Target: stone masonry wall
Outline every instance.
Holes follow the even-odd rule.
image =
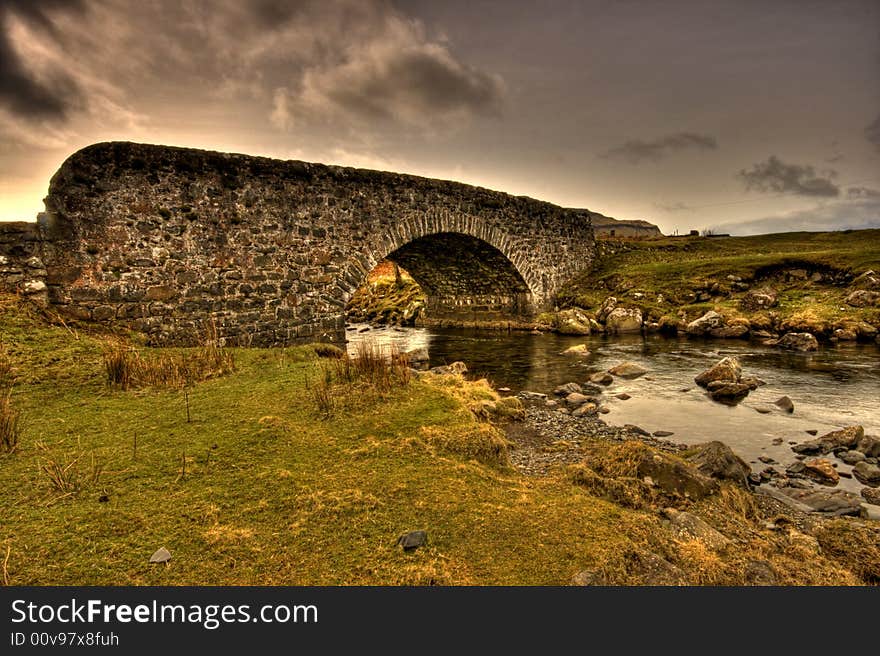
[[[547,307],[559,285],[592,261],[595,247],[589,213],[461,184],[398,174],[177,148],[126,143],[99,143],[73,154],[53,177],[40,224],[8,224],[0,233],[0,285],[22,291],[32,282],[58,311],[71,317],[125,325],[147,334],[153,344],[193,344],[206,321],[213,321],[228,343],[261,346],[343,338],[345,304],[376,263],[387,257],[398,260],[428,292],[428,316],[517,323]]]

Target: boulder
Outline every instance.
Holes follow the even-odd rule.
[[[563,385],[558,386],[553,390],[553,394],[557,396],[566,396],[572,393],[581,393],[582,389],[580,385],[574,382],[570,382]]]
[[[825,458],[816,458],[804,461],[804,473],[811,478],[822,484],[834,486],[839,482],[839,475],[829,460]]]
[[[608,372],[612,375],[628,379],[632,379],[637,378],[649,372],[649,370],[642,366],[636,363],[628,361],[617,365],[609,369]]]
[[[608,314],[605,324],[607,333],[616,334],[640,332],[642,325],[642,313],[640,309],[636,308],[627,308],[617,307]]]
[[[856,331],[859,337],[865,339],[874,339],[877,335],[878,331],[875,327],[868,323],[863,321],[861,321],[856,324]]]
[[[418,530],[416,531],[412,531],[402,535],[398,538],[397,543],[404,551],[411,551],[425,545],[427,542],[427,532],[423,530]]]
[[[749,332],[748,326],[741,324],[735,324],[733,325],[724,326],[710,330],[708,334],[712,337],[717,338],[741,338],[747,336]]]
[[[722,327],[724,324],[724,319],[720,314],[714,311],[709,311],[697,319],[687,324],[685,330],[687,334],[699,336],[707,334],[710,330]]]
[[[720,381],[716,381],[711,384],[715,387],[710,390],[709,394],[712,399],[719,402],[733,404],[737,403],[748,395],[751,390],[749,385],[741,383],[732,383]]]
[[[741,300],[740,305],[743,310],[754,311],[771,308],[778,304],[778,295],[776,291],[770,288],[765,288],[750,290]]]
[[[846,328],[839,328],[834,330],[833,335],[834,338],[840,341],[855,341],[858,336],[855,330]]]
[[[604,386],[610,385],[613,381],[613,377],[609,373],[605,372],[597,372],[589,377],[590,382],[595,384],[606,385]]]
[[[791,399],[787,396],[783,396],[773,403],[784,412],[790,413],[794,413],[794,405]]]
[[[876,465],[864,461],[856,463],[852,471],[856,479],[863,484],[872,486],[873,487],[880,485],[880,468]]]
[[[832,449],[836,447],[855,447],[864,436],[864,430],[862,426],[857,425],[830,432],[818,438],[820,440],[830,444]]]
[[[429,360],[429,355],[427,347],[420,347],[407,351],[403,354],[408,362],[412,364],[428,362]]]
[[[850,465],[854,465],[866,459],[865,454],[854,450],[837,453],[837,457],[843,462]]]
[[[566,335],[591,335],[591,330],[589,317],[578,308],[572,308],[557,312],[555,326],[558,333]]]
[[[858,290],[851,293],[846,297],[845,302],[849,305],[855,307],[875,307],[880,306],[880,292],[876,291]]]
[[[707,443],[695,446],[693,451],[686,457],[687,461],[696,466],[701,473],[716,479],[732,481],[743,487],[748,488],[748,477],[751,472],[750,466],[733,452],[727,445],[719,441],[712,441]]]
[[[742,376],[742,369],[737,357],[726,357],[694,378],[695,382],[702,387],[708,387],[710,382],[719,381],[728,381],[734,383],[738,382]]]
[[[543,393],[524,390],[517,394],[517,397],[524,400],[538,401],[547,399],[547,395]]]
[[[669,522],[669,528],[679,540],[698,540],[711,549],[719,549],[729,544],[730,540],[703,520],[695,515],[672,508],[665,508],[661,513]]]
[[[582,404],[572,411],[571,414],[576,417],[591,416],[597,414],[598,407],[595,403],[591,402],[587,402]]]
[[[874,505],[880,506],[880,489],[870,487],[866,487],[861,489],[861,496],[865,499],[867,503]]]
[[[874,436],[867,435],[859,439],[856,450],[862,453],[867,457],[871,457],[875,458],[880,457],[880,439]]]
[[[880,276],[872,270],[867,270],[855,278],[851,283],[851,287],[855,289],[864,289],[862,290],[876,289],[880,288]]]
[[[447,365],[445,365],[434,367],[429,370],[431,373],[443,375],[450,375],[463,374],[468,371],[467,367],[464,362],[457,361]]]
[[[153,553],[149,561],[151,563],[164,563],[169,561],[172,557],[170,552],[164,547],[161,547]]]
[[[824,454],[830,452],[832,448],[830,443],[818,439],[809,440],[802,443],[793,445],[791,448],[795,453],[806,455]]]
[[[574,392],[569,394],[565,398],[565,404],[570,408],[576,408],[590,401],[590,397],[589,397],[578,392]]]
[[[584,383],[581,387],[581,391],[586,394],[591,395],[597,395],[602,393],[603,389],[598,385],[590,383]]]
[[[818,343],[816,339],[811,333],[804,332],[800,333],[790,332],[782,336],[774,345],[780,348],[802,352],[814,351],[818,350]]]
[[[643,479],[648,476],[654,484],[666,493],[683,496],[692,499],[700,499],[717,492],[719,488],[718,481],[702,473],[695,468],[659,452],[647,452],[643,456],[637,467],[638,476]]]
[[[605,323],[607,316],[617,307],[617,299],[613,296],[605,299],[596,313],[596,318],[599,323]]]
[[[833,490],[822,490],[790,488],[786,487],[781,490],[786,496],[808,507],[813,511],[834,516],[850,515],[858,517],[861,513],[861,497],[853,493],[841,489]]]
[[[586,344],[580,344],[568,348],[561,353],[561,355],[584,357],[589,355],[590,353]]]

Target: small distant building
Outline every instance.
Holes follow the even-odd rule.
[[[620,220],[597,213],[590,212],[594,230],[597,237],[605,236],[634,238],[643,237],[657,237],[662,236],[660,229],[655,225],[647,221],[641,220]]]

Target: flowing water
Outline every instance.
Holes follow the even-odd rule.
[[[861,424],[867,433],[880,435],[880,348],[874,345],[846,343],[823,347],[816,353],[790,353],[742,340],[700,340],[657,336],[577,337],[549,334],[509,333],[453,329],[379,328],[359,324],[348,326],[349,349],[353,352],[358,342],[367,341],[404,351],[424,347],[428,349],[431,367],[459,360],[466,362],[471,376],[488,378],[494,386],[549,393],[558,385],[568,382],[586,382],[590,373],[605,370],[624,361],[636,362],[651,371],[634,381],[617,378],[603,393],[603,402],[611,411],[602,418],[611,425],[635,424],[651,432],[659,430],[673,431],[672,440],[691,444],[716,439],[728,444],[757,471],[767,466],[756,459],[761,455],[777,460],[779,469],[794,461],[790,443],[813,439],[807,430],[823,433],[848,425]],[[735,407],[714,402],[693,381],[693,377],[725,356],[738,356],[745,376],[756,376],[766,382]],[[796,409],[792,415],[776,410],[764,415],[755,409],[771,405],[784,394],[791,398]],[[591,353],[585,357],[562,356],[564,349],[585,342]],[[858,491],[862,486],[854,479],[841,478],[840,488]],[[839,472],[850,472],[850,467],[835,459]],[[613,396],[624,391],[632,397],[624,401]],[[781,437],[782,444],[771,443]]]

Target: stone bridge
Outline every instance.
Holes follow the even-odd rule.
[[[229,344],[264,346],[343,338],[345,305],[372,268],[383,259],[395,261],[412,275],[427,295],[427,322],[498,327],[524,327],[549,305],[560,285],[591,262],[595,249],[590,213],[462,184],[400,174],[160,146],[115,142],[95,144],[71,155],[52,178],[44,211],[35,223],[0,224],[0,285],[29,295],[69,317],[128,326],[149,336],[151,344],[192,344],[206,321],[212,320]]]

